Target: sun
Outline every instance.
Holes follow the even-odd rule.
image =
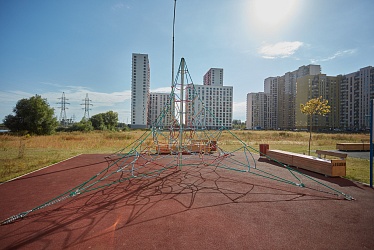
[[[252,0],[250,6],[250,16],[251,20],[254,24],[262,29],[275,29],[284,25],[292,18],[300,0]]]

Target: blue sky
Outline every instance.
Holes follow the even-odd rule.
[[[66,111],[68,118],[73,117],[78,121],[85,115],[82,104],[87,92],[92,102],[91,115],[112,110],[118,113],[121,122],[130,122],[131,53],[145,53],[149,55],[151,71],[151,91],[169,91],[171,79],[171,44],[173,9],[174,0],[120,0],[110,1],[82,0],[12,0],[0,0],[0,119],[10,114],[17,101],[37,94],[47,99],[51,107],[55,108],[56,117],[60,114],[58,99],[64,91],[70,105]],[[204,75],[210,67],[224,68],[224,85],[234,86],[234,119],[245,120],[246,93],[263,91],[263,80],[270,76],[280,76],[303,65],[321,64],[323,74],[332,75],[351,73],[365,66],[374,66],[374,1],[369,0],[177,0],[175,42],[176,68],[181,57],[185,58],[194,83],[201,84]]]

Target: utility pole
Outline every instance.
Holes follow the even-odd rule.
[[[91,110],[90,106],[93,106],[93,104],[89,103],[93,101],[89,99],[88,94],[86,94],[86,98],[81,101],[83,101],[85,102],[80,105],[84,105],[84,108],[81,109],[84,109],[84,114],[83,118],[84,120],[88,120],[90,118],[89,111],[90,110]]]
[[[66,115],[66,109],[69,109],[65,106],[69,104],[71,104],[66,102],[68,99],[66,99],[64,91],[61,98],[57,98],[61,100],[61,101],[56,104],[61,104],[60,108],[61,110],[59,119],[60,123],[63,127],[66,127],[68,122]]]
[[[370,187],[373,188],[373,164],[374,150],[374,146],[373,142],[374,138],[374,99],[370,100],[370,110],[371,114],[370,119],[370,164],[369,168],[370,178],[369,177],[370,183]]]

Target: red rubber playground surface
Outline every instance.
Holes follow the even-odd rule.
[[[366,186],[340,178],[326,178],[320,175],[312,175],[319,181],[354,197],[353,202],[331,194],[316,191],[317,187],[306,183],[307,188],[298,187],[254,175],[206,166],[185,166],[181,170],[169,169],[154,177],[134,179],[75,196],[31,213],[24,218],[9,224],[0,226],[0,249],[7,249],[374,249],[374,190]],[[36,207],[80,184],[108,166],[103,155],[81,155],[52,166],[0,185],[0,220]],[[265,161],[259,161],[257,165],[281,176],[285,169]]]

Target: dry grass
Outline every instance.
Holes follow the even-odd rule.
[[[86,153],[112,153],[127,146],[131,142],[138,136],[145,132],[139,131],[131,132],[110,132],[78,133],[60,133],[50,136],[29,136],[23,137],[4,135],[0,135],[0,181],[2,182],[60,161],[79,154]]]
[[[6,135],[0,135],[0,183],[21,175],[41,168],[82,153],[112,153],[124,148],[142,135],[145,131],[135,130],[137,131],[117,132],[102,132],[82,133],[78,132],[68,133],[60,133],[50,136],[27,136],[21,137]],[[288,151],[307,154],[309,134],[305,132],[267,131],[233,131],[233,134],[239,139],[255,149],[259,149],[259,144],[265,143],[270,145],[271,149],[280,149]],[[343,142],[361,142],[362,139],[369,139],[369,134],[324,134],[314,133],[312,139],[311,150],[322,149],[335,149],[336,143]],[[360,159],[347,158],[347,178],[369,183],[369,161]],[[233,150],[242,144],[228,132],[223,132],[218,144],[225,149]]]

